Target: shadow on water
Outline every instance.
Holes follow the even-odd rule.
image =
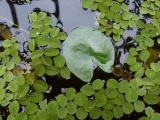
[[[26,41],[23,41],[24,38],[18,34],[19,36],[20,41],[21,39],[20,44],[22,44],[21,53],[22,51],[22,58],[24,61],[24,63],[29,62],[28,57],[30,53],[27,49],[27,41],[30,41],[28,28],[30,25],[28,21],[28,14],[29,14],[34,10],[41,10],[49,11],[49,14],[53,17],[54,21],[53,25],[55,25],[61,28],[64,32],[68,33],[76,27],[81,26],[88,26],[92,27],[97,28],[97,26],[95,26],[95,12],[93,12],[89,10],[83,10],[81,5],[81,1],[79,0],[70,0],[69,2],[65,0],[48,0],[47,2],[44,0],[33,0],[31,3],[33,4],[24,4],[24,2],[19,2],[19,0],[3,0],[5,1],[0,1],[0,15],[8,19],[9,20],[25,29],[28,33],[26,34],[25,35]],[[45,76],[46,82],[52,87],[51,91],[44,94],[45,97],[48,101],[55,98],[57,95],[62,93],[63,89],[70,87],[74,88],[78,91],[80,91],[80,88],[86,83],[81,81],[77,77],[72,74],[70,78],[70,79],[67,80],[62,78],[58,76],[51,77],[49,76]],[[128,66],[125,64],[125,60],[128,53],[128,51],[130,47],[134,47],[137,45],[134,41],[133,38],[137,33],[137,28],[133,28],[135,29],[127,30],[125,33],[122,38],[123,39],[118,42],[113,42],[113,44],[115,48],[115,54],[116,56],[114,65],[116,65],[120,66],[125,70],[129,70]],[[114,78],[118,80],[122,78],[119,77],[115,77],[112,73],[107,73],[103,72],[100,68],[96,68],[94,71],[94,75],[92,80],[97,79],[99,79],[106,80],[110,78]],[[138,14],[138,9],[140,5],[140,4],[138,0],[126,0],[126,5],[127,3],[131,9],[132,7],[132,11]],[[140,117],[144,115],[144,113],[139,113],[133,112],[133,113],[129,115],[125,115],[119,120],[135,120]],[[0,106],[0,113],[3,117],[3,120],[7,119],[8,114],[9,116],[8,107],[4,108]],[[12,31],[16,34],[13,35],[17,35],[16,32],[18,31],[20,32],[24,32],[18,29],[20,28],[12,24],[11,28],[15,28],[16,29]],[[8,6],[6,13],[2,13],[1,10]],[[10,17],[5,14],[9,13],[11,17]],[[90,120],[90,118],[87,118],[87,120]],[[3,4],[4,6],[1,5]]]

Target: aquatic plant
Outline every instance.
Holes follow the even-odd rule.
[[[114,62],[115,54],[113,46],[110,40],[109,40],[100,32],[91,28],[87,27],[79,27],[72,31],[68,36],[63,45],[63,54],[66,60],[67,65],[73,74],[75,74],[77,77],[86,82],[90,82],[92,78],[93,74],[93,65],[92,61],[94,61],[103,71],[111,73],[110,72],[112,71],[112,67]]]
[[[160,4],[159,0],[149,0],[141,2],[141,7],[138,12],[142,15],[147,15],[151,18],[151,22],[145,23],[139,16],[132,12],[126,4],[124,4],[124,0],[83,0],[82,5],[85,9],[90,8],[93,10],[98,10],[100,14],[97,19],[100,25],[98,31],[94,29],[86,27],[80,27],[72,31],[67,37],[66,33],[56,26],[52,26],[53,19],[45,11],[33,11],[28,17],[31,23],[30,36],[30,40],[28,43],[28,47],[30,54],[29,63],[25,67],[30,66],[31,69],[25,69],[23,66],[22,59],[20,56],[18,37],[13,36],[9,28],[5,24],[0,25],[0,34],[3,39],[1,47],[0,58],[0,104],[3,108],[8,106],[10,115],[6,118],[10,120],[14,119],[17,120],[21,119],[26,120],[43,120],[45,116],[45,120],[55,120],[62,119],[66,120],[83,119],[87,119],[88,116],[92,119],[99,119],[110,120],[114,118],[118,119],[123,117],[126,113],[128,115],[134,112],[141,113],[145,113],[139,120],[156,120],[160,119],[160,113],[154,110],[153,105],[159,105],[160,96],[160,64],[158,60],[159,56],[159,51],[157,48],[160,37],[160,15],[159,8]],[[136,25],[139,31],[134,38],[136,45],[130,48],[126,59],[126,63],[129,69],[123,71],[123,69],[112,68],[114,60],[114,52],[115,52],[110,40],[106,38],[102,32],[111,37],[116,41],[120,40],[126,29],[129,28],[134,28]],[[84,84],[78,91],[74,87],[66,88],[64,93],[60,94],[48,101],[46,101],[43,94],[51,89],[44,78],[44,76],[58,76],[66,79],[70,77],[71,72],[84,81],[89,83]],[[120,80],[112,78],[105,80],[97,79],[92,82],[93,70],[92,59],[103,71],[108,72],[113,71],[113,74],[121,78]],[[66,40],[63,45],[63,54],[61,54],[61,43]],[[76,66],[71,63],[74,61],[78,62]],[[90,73],[89,74],[84,70],[89,68]],[[3,33],[9,33],[6,38]],[[21,108],[23,105],[23,111]],[[79,37],[76,36],[78,33]],[[1,114],[0,119],[2,119]]]

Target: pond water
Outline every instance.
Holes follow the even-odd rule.
[[[70,31],[79,26],[87,26],[97,28],[99,27],[95,25],[95,17],[98,12],[93,12],[90,10],[85,10],[82,8],[81,1],[79,0],[34,0],[29,4],[21,4],[17,2],[14,2],[17,0],[11,0],[13,2],[9,2],[10,0],[0,0],[0,22],[6,22],[6,23],[11,29],[13,33],[13,35],[17,35],[19,38],[21,46],[22,46],[20,50],[24,55],[27,59],[29,54],[26,45],[27,47],[27,41],[29,41],[29,28],[30,24],[28,19],[28,15],[36,8],[40,8],[45,11],[52,13],[51,16],[53,17],[54,21],[53,25],[55,25],[61,28],[62,28],[62,30],[68,34]],[[46,81],[52,88],[52,90],[44,94],[47,100],[51,100],[52,99],[63,91],[63,88],[72,87],[73,87],[78,91],[80,90],[81,86],[85,84],[84,82],[80,81],[77,77],[72,74],[70,79],[63,79],[58,76],[53,77],[45,76]],[[113,43],[115,48],[116,54],[115,65],[116,65],[120,66],[126,70],[128,69],[128,67],[125,63],[125,60],[128,53],[128,49],[131,47],[136,45],[133,40],[133,38],[136,34],[137,33],[137,29],[135,26],[135,28],[131,30],[127,30],[125,34],[123,35],[123,39],[118,42],[114,43]],[[108,80],[106,79],[113,77],[111,78],[121,79],[116,77],[112,74],[108,74],[104,72],[98,68],[97,67],[94,71],[94,75],[93,80],[98,78],[104,80]],[[128,115],[124,115],[120,120],[136,120],[136,119],[141,117],[144,113],[139,114],[135,112],[131,113],[133,114]],[[136,5],[139,3],[135,0],[129,0],[125,2],[130,6],[131,9],[135,10],[137,9]],[[0,114],[4,115],[3,116],[3,120],[5,120],[8,114],[8,108],[4,108],[0,107]],[[19,28],[13,25],[13,23],[17,24],[21,27]],[[89,119],[91,118],[87,118],[87,120]]]

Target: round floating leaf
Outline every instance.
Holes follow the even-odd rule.
[[[120,83],[118,85],[118,91],[121,93],[126,93],[126,92],[129,88],[130,87],[128,81],[124,80],[120,81]]]
[[[145,42],[144,40],[145,44],[149,47],[152,47],[154,45],[154,41],[150,38],[146,38]]]
[[[35,39],[37,45],[40,46],[45,46],[49,44],[49,38],[47,36],[43,35],[38,35],[40,36],[36,37],[36,41]]]
[[[47,47],[44,51],[44,54],[47,56],[51,57],[56,56],[59,54],[59,50],[51,47],[48,48]]]
[[[65,65],[65,58],[61,55],[55,57],[54,57],[53,61],[54,59],[54,64],[56,67],[61,68]]]
[[[14,67],[14,63],[12,62],[8,62],[6,65],[6,69],[8,70],[12,70]]]
[[[83,85],[81,89],[81,91],[84,95],[88,96],[92,96],[95,92],[95,91],[91,85],[87,84],[85,85]]]
[[[37,118],[38,117],[34,114],[30,115],[28,115],[27,119],[30,120],[36,120]]]
[[[24,97],[23,97],[19,99],[19,103],[22,105],[26,105],[30,103],[31,101],[30,97],[26,96]]]
[[[60,31],[61,30],[57,27],[53,27],[50,31],[50,37],[53,38],[58,35],[58,34]]]
[[[12,81],[7,85],[10,87],[8,87],[10,91],[15,92],[18,90],[18,83],[17,85],[16,81]]]
[[[66,120],[75,120],[74,116],[70,115],[68,115],[63,119]]]
[[[33,59],[41,57],[43,55],[43,51],[41,50],[36,50],[32,52],[31,55],[31,59]]]
[[[12,100],[13,98],[13,94],[9,93],[6,93],[5,95],[5,99],[8,100]]]
[[[137,92],[138,95],[140,96],[144,96],[147,92],[146,87],[142,86],[144,87],[138,89]]]
[[[47,112],[49,112],[51,114],[57,114],[58,110],[59,107],[57,102],[55,101],[50,101],[48,104],[47,108]]]
[[[11,33],[10,29],[3,29],[0,34],[2,38],[5,38],[3,39],[7,40],[12,38],[12,31]]]
[[[88,99],[85,95],[80,92],[78,92],[74,97],[74,99],[75,103],[79,106],[83,106],[86,101],[88,101]]]
[[[104,109],[102,111],[102,118],[105,120],[112,120],[113,118],[113,113],[111,111]]]
[[[53,23],[53,19],[50,17],[48,16],[44,18],[43,21],[44,26],[45,25],[49,25]]]
[[[2,107],[6,107],[10,102],[9,100],[5,99],[1,101],[1,105]]]
[[[35,67],[36,66],[39,64],[42,64],[42,62],[40,58],[34,58],[36,59],[32,59],[31,64],[31,66]]]
[[[148,104],[152,104],[150,105],[154,104],[157,104],[158,103],[160,98],[159,97],[159,96],[152,94],[145,94],[143,98],[143,100]]]
[[[138,95],[135,89],[134,88],[130,88],[126,91],[125,95],[125,99],[129,102],[136,102],[138,98]]]
[[[0,89],[4,88],[5,84],[6,84],[5,80],[2,78],[0,78]]]
[[[149,78],[154,78],[156,76],[156,72],[155,71],[151,69],[147,69],[145,72],[146,76]]]
[[[53,48],[59,48],[61,45],[61,41],[58,39],[54,38],[50,38],[49,45]]]
[[[56,99],[57,102],[60,106],[65,107],[66,106],[68,101],[66,97],[63,95],[61,94],[57,96]]]
[[[141,29],[145,27],[145,23],[141,20],[137,20],[136,24],[140,29],[141,27]]]
[[[30,36],[32,37],[36,37],[39,36],[40,32],[39,29],[32,29],[30,32]]]
[[[34,82],[36,78],[35,79],[35,74],[33,73],[29,73],[25,74],[25,82],[29,85],[33,85]]]
[[[75,102],[74,101],[70,101],[67,105],[67,113],[72,115],[76,113],[77,109],[77,106]]]
[[[2,44],[3,47],[6,48],[10,47],[12,45],[12,41],[10,40],[5,40]]]
[[[118,106],[115,106],[113,109],[113,116],[117,119],[121,118],[123,115],[123,111],[122,107]]]
[[[128,65],[132,65],[136,63],[136,57],[135,57],[131,55],[130,55],[128,56],[127,57],[126,62]]]
[[[61,40],[65,40],[66,38],[66,33],[62,32],[58,32],[60,33],[54,38]]]
[[[70,69],[68,67],[64,66],[65,67],[60,68],[60,74],[62,78],[69,78],[71,73],[70,74]]]
[[[10,71],[6,71],[3,76],[4,80],[7,82],[9,82],[13,80],[13,73]]]
[[[119,76],[119,77],[123,75],[123,69],[120,67],[114,67],[112,71],[112,72],[115,76]]]
[[[34,28],[39,28],[43,26],[43,22],[41,21],[40,21],[36,20],[38,21],[33,21],[31,25],[33,29]]]
[[[46,56],[42,56],[41,59],[43,65],[50,66],[52,65],[52,59],[50,57]]]
[[[150,119],[151,120],[159,120],[160,118],[160,114],[158,113],[154,113]],[[160,7],[160,2],[159,5]]]
[[[110,78],[112,79],[108,79],[107,83],[107,87],[110,88],[118,88],[118,81],[114,79]]]
[[[52,114],[49,114],[47,111],[43,110],[39,110],[36,115],[38,120],[44,120],[44,118],[47,120],[52,120],[53,118]]]
[[[97,119],[101,116],[102,112],[101,113],[101,108],[96,107],[92,109],[89,114],[92,119]]]
[[[6,64],[10,61],[10,57],[9,56],[5,56],[2,58],[2,62]]]
[[[40,20],[44,19],[47,15],[45,12],[39,12],[37,16],[37,19]]]
[[[43,100],[43,94],[37,91],[35,92],[34,92],[30,94],[30,98],[33,103],[37,103]]]
[[[12,101],[9,106],[9,112],[12,114],[17,115],[19,111],[20,107],[20,106],[18,101]]]
[[[30,51],[34,51],[36,48],[36,44],[35,39],[31,39],[29,42],[28,46]]]
[[[154,112],[154,111],[151,107],[147,107],[145,111],[145,114],[148,116],[146,117],[150,117],[149,118],[153,116]]]
[[[121,21],[121,16],[118,12],[116,15],[115,13],[114,20],[117,24],[118,23]]]
[[[93,75],[93,65],[92,60],[95,61],[98,66],[100,66],[100,68],[106,72],[111,72],[114,59],[114,51],[112,43],[108,40],[107,39],[102,33],[91,28],[85,27],[80,27],[74,30],[73,30],[65,41],[63,47],[63,54],[66,60],[67,65],[73,74],[75,74],[77,77],[86,82],[89,82],[91,79]],[[75,64],[80,64],[77,66],[75,66]],[[79,37],[76,36],[78,35]]]
[[[111,99],[115,98],[118,94],[118,92],[116,88],[106,88],[105,93],[106,97]]]
[[[49,33],[51,29],[52,28],[48,25],[44,25],[46,26],[42,26],[40,29],[40,33],[43,35],[45,35],[49,34]]]
[[[139,84],[137,80],[133,79],[134,80],[130,80],[129,83],[130,87],[136,89],[136,90],[139,89]]]
[[[57,75],[59,72],[59,68],[58,68],[54,66],[47,66],[46,69],[46,71],[45,71],[47,75],[52,76]]]
[[[31,12],[33,13],[29,14],[29,20],[34,21],[38,20],[37,19],[37,13],[35,12]]]
[[[114,100],[108,99],[107,98],[107,103],[102,107],[107,110],[112,110],[114,107]]]
[[[20,86],[18,89],[17,93],[19,97],[23,97],[28,93],[29,89],[29,85],[27,84],[23,84],[25,85]]]
[[[6,69],[6,66],[2,65],[0,65],[0,76],[1,76],[5,73]]]
[[[84,104],[84,110],[88,112],[90,112],[94,107],[95,109],[95,101],[93,100],[87,100]]]
[[[23,69],[19,66],[15,66],[12,71],[13,74],[17,76],[20,75],[24,74]]]
[[[145,106],[145,105],[142,101],[138,100],[135,102],[134,103],[134,108],[136,112],[142,112],[144,110]]]
[[[92,84],[92,88],[95,90],[99,90],[103,88],[104,84],[102,80],[98,79],[94,80]]]
[[[36,75],[38,75],[40,77],[44,75],[45,73],[45,67],[42,65],[40,64],[35,67],[35,71]]]
[[[69,100],[73,100],[74,97],[76,93],[76,90],[73,88],[67,88],[66,93],[66,98]]]
[[[95,93],[95,105],[96,107],[100,107],[104,106],[107,102],[107,99],[104,93],[98,92],[99,93]]]
[[[45,110],[47,109],[47,102],[45,101],[40,101],[39,103],[40,109]]]
[[[149,11],[149,9],[147,8],[140,8],[140,13],[143,14],[147,14]]]
[[[136,49],[132,47],[129,49],[130,54],[133,56],[137,55],[138,53]],[[128,62],[129,62],[129,61],[128,60]]]
[[[6,93],[5,89],[1,89],[0,92],[0,100],[3,100],[5,97],[5,93]]]
[[[142,68],[142,64],[138,62],[135,63],[128,68],[133,72],[137,71]]]
[[[29,103],[25,108],[24,112],[27,114],[33,114],[37,112],[38,110],[38,106],[34,103]]]
[[[15,119],[15,115],[13,114],[9,114],[7,118],[7,120],[14,120]]]
[[[121,4],[121,6],[120,6],[122,10],[125,10],[123,11],[129,12],[129,7],[125,4]]]
[[[67,115],[67,108],[63,107],[59,107],[61,108],[59,109],[57,114],[58,118],[62,119],[66,117]]]
[[[120,5],[118,4],[113,4],[111,8],[111,10],[115,13],[121,12],[120,11]]]
[[[83,8],[87,8],[86,9],[90,7],[91,3],[91,1],[89,0],[83,0],[82,3]]]
[[[133,112],[134,108],[132,104],[133,103],[127,102],[125,102],[122,106],[123,112],[126,114],[131,114]]]
[[[83,107],[79,107],[76,112],[76,117],[79,119],[85,119],[87,116],[89,114],[85,111]]]
[[[115,15],[113,11],[109,10],[106,12],[106,18],[110,20],[114,19],[114,15]]]
[[[27,120],[27,114],[23,112],[21,112],[17,114],[15,118],[15,120]]]
[[[14,56],[13,59],[14,64],[19,64],[21,62],[21,58],[17,55],[18,56]]]
[[[123,105],[124,101],[124,96],[122,94],[118,93],[118,95],[113,99],[114,103],[114,104],[119,105]]]
[[[126,20],[130,20],[132,18],[132,14],[129,12],[123,12],[122,15],[122,19]]]
[[[41,80],[36,80],[33,85],[34,89],[39,92],[45,92],[48,88],[48,84],[45,82]]]

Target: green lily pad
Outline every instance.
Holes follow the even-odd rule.
[[[73,74],[74,74],[79,78],[84,81],[89,82],[91,79],[93,75],[93,68],[92,59],[94,60],[101,69],[107,72],[111,72],[114,56],[114,51],[113,46],[109,40],[101,33],[91,28],[85,27],[79,27],[71,32],[67,39],[65,41],[63,47],[63,54],[66,60],[67,67],[69,67],[69,68]],[[75,64],[80,64],[77,66],[75,66]],[[108,57],[108,54],[113,54],[113,55],[109,55]],[[75,37],[78,35],[80,37]],[[105,47],[101,47],[102,46],[103,46]],[[107,52],[110,51],[109,53]],[[85,65],[85,70],[84,68]],[[105,45],[104,43],[105,41]],[[95,46],[96,44],[96,48]]]

